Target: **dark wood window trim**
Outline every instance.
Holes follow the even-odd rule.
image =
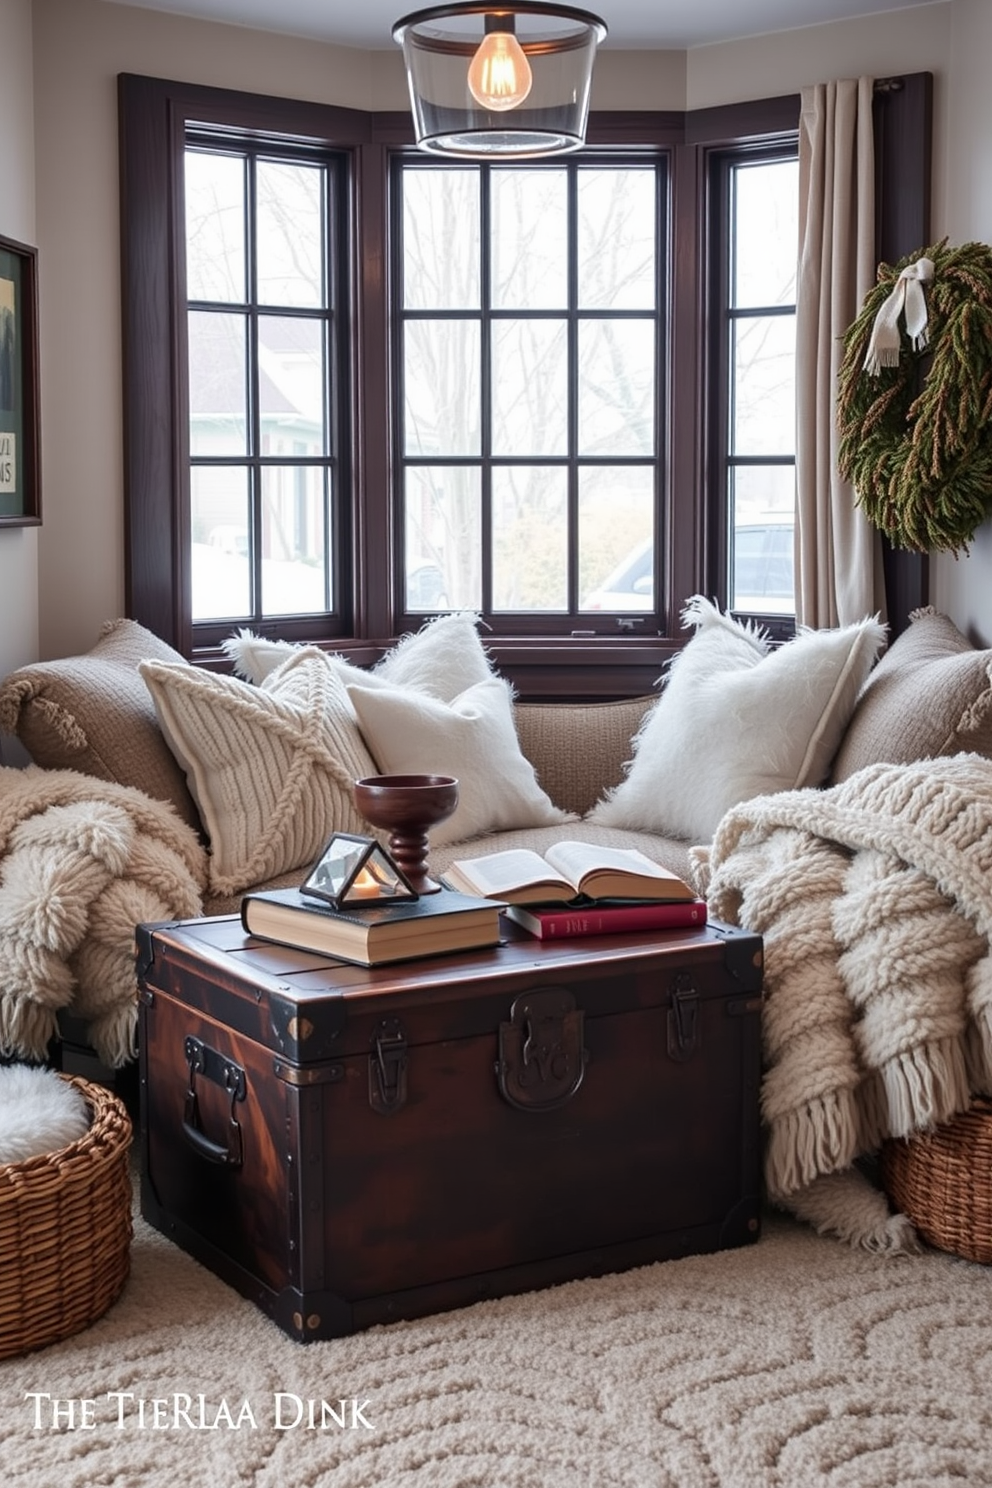
[[[876,237],[879,261],[891,264],[931,244],[931,203],[933,108],[933,76],[928,72],[876,81],[873,106],[876,155]],[[929,602],[929,556],[896,549],[883,537],[883,560],[887,608],[891,634],[898,634],[909,622],[909,613]]]
[[[413,146],[409,120],[404,114],[375,114],[126,75],[119,78],[123,329],[126,612],[196,660],[216,664],[217,652],[195,653],[183,555],[187,517],[175,495],[181,488],[180,412],[185,406],[175,333],[177,237],[177,171],[188,121],[312,140],[349,152],[352,172],[352,347],[351,475],[354,500],[352,637],[331,643],[359,662],[373,662],[394,637],[389,444],[389,319],[386,243],[389,152]],[[590,118],[589,143],[628,151],[644,145],[672,152],[669,305],[671,359],[665,415],[668,501],[665,588],[669,608],[659,635],[600,637],[591,642],[542,636],[486,637],[495,658],[525,697],[608,697],[648,691],[685,637],[678,626],[681,605],[692,592],[720,593],[713,583],[714,534],[704,454],[706,310],[706,151],[770,138],[797,128],[799,99],[795,96],[685,114],[603,114]],[[918,218],[906,220],[906,192],[918,196],[919,151],[928,155],[930,79],[927,74],[921,91],[914,78],[885,96],[911,106],[914,129],[882,102],[880,208],[886,222],[890,196],[901,203],[900,233],[911,233]]]

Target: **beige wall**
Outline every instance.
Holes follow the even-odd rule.
[[[0,140],[0,235],[28,245],[36,243],[32,68],[31,0],[0,0]],[[38,528],[0,528],[0,675],[38,655]],[[4,763],[15,757],[9,740],[0,741]],[[43,260],[39,266],[42,277],[45,269]]]
[[[691,49],[687,55],[687,107],[700,108],[748,99],[774,96],[818,82],[853,76],[880,76],[902,72],[943,69],[946,64],[950,27],[955,0],[940,0],[933,4],[902,11],[889,11],[857,19],[807,27]]]
[[[404,108],[407,102],[398,52],[361,52],[91,0],[33,0],[37,235],[45,265],[42,301],[43,430],[46,518],[40,541],[40,653],[48,657],[85,647],[94,641],[102,620],[123,610],[120,326],[115,79],[122,70],[369,108]],[[946,181],[944,163],[955,149],[989,152],[989,129],[981,130],[987,82],[963,64],[951,41],[960,10],[967,52],[970,32],[978,38],[989,0],[950,0],[918,9],[682,53],[621,53],[605,48],[596,66],[593,101],[596,108],[692,107],[796,90],[808,82],[869,71],[934,70],[938,80],[938,182]],[[950,66],[960,67],[974,98],[969,112],[958,98],[955,141],[944,138]],[[936,228],[943,231],[947,212],[940,184]],[[21,13],[29,0],[0,0],[0,5]],[[986,214],[992,210],[992,192],[986,192]]]
[[[812,26],[735,42],[691,49],[687,54],[687,108],[695,109],[800,90],[803,86],[845,77],[866,76],[879,77],[905,72],[934,72],[935,114],[934,144],[936,160],[944,159],[946,134],[946,91],[955,0],[941,0],[934,4],[903,11],[892,11],[832,24]],[[935,170],[934,215],[938,222],[945,221],[945,171]]]

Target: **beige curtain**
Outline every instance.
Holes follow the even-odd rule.
[[[803,90],[800,132],[800,247],[797,292],[797,477],[796,600],[798,622],[817,628],[848,624],[884,610],[880,536],[855,505],[853,488],[838,477],[836,465],[835,391],[844,335],[876,278],[872,78],[818,84]]]

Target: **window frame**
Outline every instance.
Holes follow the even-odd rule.
[[[389,370],[388,182],[390,153],[414,149],[408,114],[379,114],[123,74],[118,79],[120,138],[125,527],[125,592],[127,613],[200,665],[226,666],[218,645],[196,646],[190,617],[187,502],[182,501],[182,430],[186,417],[181,347],[177,334],[178,264],[182,250],[181,163],[187,124],[291,137],[344,152],[350,196],[345,245],[350,311],[346,327],[352,397],[339,437],[350,450],[351,610],[347,636],[330,637],[323,618],[288,626],[273,618],[257,630],[333,646],[358,664],[375,662],[393,641],[405,618],[394,604],[397,564],[392,532],[390,428],[394,427]],[[667,301],[670,356],[662,421],[666,492],[657,530],[666,532],[659,633],[580,636],[493,633],[485,638],[495,661],[524,698],[596,699],[651,692],[665,664],[686,640],[680,626],[681,605],[694,592],[723,597],[720,567],[727,515],[714,509],[711,317],[707,256],[713,213],[706,172],[715,152],[752,147],[798,129],[800,98],[791,96],[693,112],[591,114],[587,143],[626,152],[663,148],[671,153]],[[879,243],[894,255],[928,240],[931,76],[922,73],[876,95],[883,118],[875,134],[886,156],[879,169]],[[925,602],[926,568],[919,565],[907,580],[894,554],[893,570],[903,606]],[[914,129],[892,115],[908,104]],[[907,189],[918,210],[907,212]]]
[[[732,454],[730,447],[732,387],[731,365],[732,351],[731,322],[745,314],[730,305],[732,260],[730,247],[731,179],[736,166],[798,159],[798,132],[790,142],[781,134],[727,147],[719,144],[706,148],[704,169],[712,230],[708,235],[706,295],[709,325],[714,329],[708,343],[705,405],[708,431],[706,461],[711,538],[711,588],[726,600],[733,538],[732,517],[727,500],[727,475],[730,467],[739,468],[749,463],[791,465],[795,472],[795,450],[790,457],[743,457]],[[786,640],[795,632],[795,617],[734,608],[733,613],[757,620],[773,640]],[[794,304],[784,313],[796,314]]]
[[[615,146],[596,146],[589,140],[590,148],[560,161],[535,165],[535,170],[564,169],[568,177],[570,252],[575,249],[575,184],[583,169],[650,166],[657,186],[656,227],[658,297],[652,310],[593,311],[578,304],[573,282],[566,306],[521,312],[492,304],[483,290],[479,305],[454,310],[397,306],[391,318],[391,354],[396,397],[391,435],[396,476],[397,528],[403,523],[403,472],[429,464],[476,467],[480,474],[483,550],[488,553],[491,492],[486,492],[496,469],[515,466],[565,469],[573,538],[567,551],[572,582],[578,570],[578,512],[580,471],[600,465],[650,469],[656,535],[663,530],[657,516],[667,503],[667,383],[670,378],[668,269],[672,234],[667,206],[672,166],[671,146],[657,144],[632,151]],[[521,316],[565,323],[569,345],[568,416],[574,437],[578,425],[577,350],[581,324],[590,321],[650,321],[656,335],[654,364],[655,394],[653,451],[649,454],[595,457],[583,453],[574,439],[567,453],[508,456],[490,448],[485,433],[492,412],[488,346],[497,324]],[[434,320],[477,320],[481,331],[482,440],[478,454],[427,459],[403,451],[403,329],[412,322]],[[615,637],[645,628],[650,635],[655,615],[635,611],[619,616],[592,611],[493,611],[482,604],[483,622],[510,642],[532,634],[537,627],[548,641]],[[402,198],[398,187],[405,165],[428,170],[437,165],[417,150],[392,151],[389,159],[392,266],[393,284],[403,287]],[[448,168],[479,172],[482,232],[480,263],[483,284],[491,264],[491,243],[485,236],[492,171],[501,169],[499,162],[448,162]],[[424,622],[424,612],[403,609],[404,580],[402,551],[397,553],[394,577],[398,627],[405,630]],[[657,583],[657,551],[655,595],[665,593]]]
[[[337,639],[350,634],[349,615],[341,610],[342,555],[351,549],[350,502],[341,500],[341,492],[350,490],[350,440],[341,437],[352,404],[348,347],[348,288],[346,279],[348,203],[347,159],[340,150],[287,144],[274,151],[266,139],[227,138],[214,130],[186,130],[184,161],[190,152],[217,152],[245,158],[245,239],[247,276],[251,280],[253,228],[250,224],[259,164],[274,160],[320,166],[325,172],[323,210],[326,221],[326,300],[322,306],[271,306],[258,300],[254,282],[247,283],[242,302],[204,301],[189,297],[186,282],[176,287],[190,313],[230,311],[244,318],[246,329],[246,444],[243,452],[218,455],[192,453],[189,420],[185,416],[176,432],[181,470],[216,468],[244,469],[247,479],[249,533],[257,531],[263,519],[264,499],[262,491],[265,469],[298,467],[323,470],[324,547],[330,561],[325,579],[335,599],[335,610],[321,613],[321,638]],[[328,387],[324,386],[325,446],[321,454],[269,456],[261,446],[260,367],[255,353],[259,326],[269,314],[299,316],[320,325]],[[217,648],[231,630],[232,620],[190,620],[199,649]],[[177,316],[178,382],[184,406],[189,404],[187,317]],[[264,598],[261,549],[251,540],[250,588],[257,604]],[[300,625],[299,617],[272,615],[267,623]],[[192,491],[187,487],[185,505],[187,521],[192,517]],[[262,616],[248,621],[253,626],[263,623]]]

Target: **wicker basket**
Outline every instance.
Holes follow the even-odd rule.
[[[14,1163],[0,1164],[0,1359],[27,1352],[73,1335],[99,1318],[117,1298],[129,1273],[132,1227],[131,1208],[132,1194],[128,1158],[132,1132],[131,1121],[119,1097],[103,1087],[80,1078],[62,1076],[82,1092],[92,1112],[91,1126],[84,1136],[57,1151]]]
[[[882,1182],[891,1202],[911,1219],[923,1239],[935,1247],[984,1264],[992,1264],[992,1100],[975,1097],[970,1109],[933,1131],[907,1139],[887,1141],[882,1148]]]

